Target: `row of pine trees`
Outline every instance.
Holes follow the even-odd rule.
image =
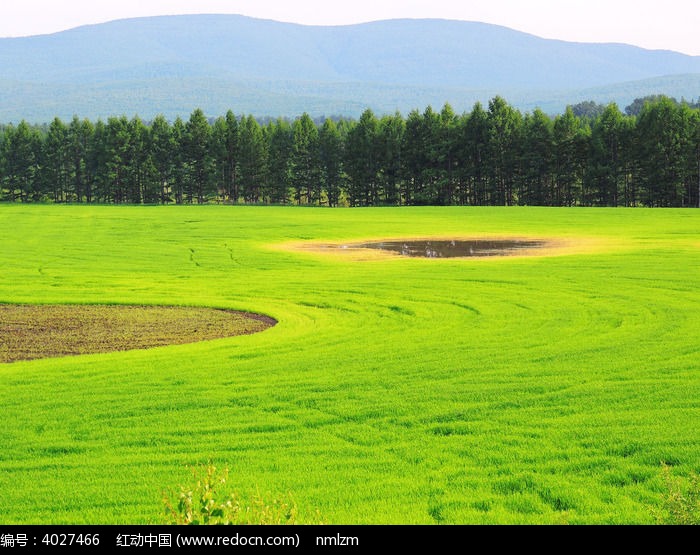
[[[449,107],[378,117],[368,108],[358,120],[336,119],[315,122],[307,113],[292,121],[281,119],[262,123],[251,115],[239,117],[230,112],[211,121],[197,108],[186,121],[179,118],[171,123],[160,115],[147,124],[138,117],[113,117],[95,122],[74,117],[68,124],[57,118],[47,126],[31,126],[25,122],[0,127],[0,200],[12,202],[100,203],[261,203],[339,206],[414,205],[504,205],[696,207],[700,205],[700,109],[662,96],[645,103],[637,115],[624,115],[614,103],[601,108],[595,115],[577,115],[571,107],[553,118],[538,110],[523,114],[498,96],[484,107],[478,102],[469,113],[457,114]]]

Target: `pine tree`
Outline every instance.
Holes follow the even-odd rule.
[[[378,182],[378,168],[376,141],[377,135],[378,121],[372,110],[366,109],[360,119],[348,132],[345,155],[345,167],[348,178],[348,199],[351,205],[367,206],[376,205],[379,199]]]
[[[378,182],[385,204],[396,205],[400,203],[400,181],[402,173],[402,146],[404,138],[405,124],[401,114],[397,112],[393,115],[386,115],[380,119],[377,131],[377,153],[379,168]]]
[[[239,137],[238,120],[230,109],[224,118],[219,118],[215,121],[212,132],[214,163],[216,167],[216,178],[219,196],[223,201],[235,203],[239,201],[238,179]]]
[[[266,189],[266,195],[273,204],[287,204],[292,186],[290,167],[294,141],[292,127],[288,121],[280,118],[275,122],[270,122],[265,130],[266,147],[268,154],[268,181]]]
[[[163,204],[172,202],[171,191],[172,183],[174,172],[174,158],[177,145],[170,125],[163,115],[158,115],[153,121],[150,128],[151,159],[155,169],[156,178],[159,185],[158,201]]]
[[[267,150],[261,126],[251,114],[242,119],[239,126],[240,136],[239,180],[245,202],[256,203],[262,199],[262,192],[266,181],[267,161]]]
[[[293,143],[290,160],[291,181],[295,200],[297,204],[320,204],[321,198],[321,184],[319,150],[319,139],[318,130],[315,124],[308,114],[304,113],[300,118],[296,119],[292,125]]]
[[[185,127],[184,155],[188,172],[188,178],[186,192],[187,202],[192,204],[194,197],[199,204],[203,203],[211,192],[212,178],[212,166],[213,160],[212,153],[211,128],[202,110],[197,108],[192,113]]]
[[[50,125],[46,136],[43,142],[42,169],[42,179],[46,192],[51,191],[53,202],[63,202],[71,198],[69,183],[71,179],[70,156],[68,146],[68,130],[64,123],[58,118],[54,118]]]
[[[319,155],[321,182],[326,193],[327,202],[330,207],[339,206],[342,184],[342,172],[343,140],[339,128],[330,118],[326,118],[322,127],[319,133]]]

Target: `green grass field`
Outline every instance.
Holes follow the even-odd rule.
[[[700,210],[493,208],[310,209],[271,207],[77,207],[0,205],[0,303],[102,303],[205,306],[252,311],[275,317],[280,323],[261,334],[145,350],[0,364],[0,523],[164,523],[162,491],[191,481],[190,466],[208,463],[230,468],[230,482],[238,491],[294,495],[301,521],[314,519],[317,509],[327,523],[649,523],[664,494],[662,461],[680,478],[700,470]],[[341,255],[289,250],[279,245],[303,241],[333,242],[372,237],[443,237],[474,235],[546,236],[586,245],[554,256],[469,260],[386,258],[359,260]]]

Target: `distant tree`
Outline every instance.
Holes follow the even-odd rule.
[[[159,193],[159,187],[156,174],[157,174],[151,154],[150,135],[149,130],[140,117],[136,116],[129,121],[129,152],[128,156],[129,164],[128,169],[129,181],[128,194],[129,202],[133,204],[144,203],[154,203],[158,201]]]
[[[555,182],[555,196],[552,204],[559,206],[572,206],[581,198],[582,184],[588,156],[588,147],[590,140],[590,127],[574,114],[573,109],[569,107],[564,114],[556,117],[554,122],[553,133],[554,165],[553,169]]]
[[[483,108],[481,103],[477,102],[469,115],[464,118],[462,125],[462,138],[464,162],[464,173],[466,181],[465,198],[465,204],[484,205],[489,202],[488,193],[488,173],[487,162],[489,154],[489,124],[487,112]]]
[[[37,176],[39,168],[39,157],[41,146],[41,140],[38,130],[32,128],[26,121],[22,120],[16,127],[8,126],[5,130],[5,136],[3,152],[4,163],[5,199],[13,202],[19,199],[23,202],[40,199],[41,192]]]
[[[636,194],[630,193],[630,173],[629,162],[631,155],[631,131],[633,123],[632,119],[623,115],[616,104],[610,103],[593,124],[591,134],[591,146],[588,170],[586,174],[585,188],[582,198],[583,204],[603,206],[618,206],[621,195],[625,195],[627,204],[633,205],[636,201]]]
[[[185,122],[178,116],[173,123],[172,128],[172,143],[174,147],[172,155],[172,190],[174,194],[176,204],[183,204],[185,200],[185,192],[188,187],[189,177],[189,169],[187,152],[187,132]]]
[[[437,177],[435,202],[440,205],[448,205],[453,204],[456,193],[459,187],[459,139],[458,118],[450,104],[446,103],[440,112],[436,130],[437,138],[435,146],[437,152],[435,157],[437,166],[436,177]]]
[[[188,184],[186,191],[187,200],[190,204],[195,197],[198,203],[203,203],[211,191],[213,168],[213,161],[211,145],[211,128],[202,110],[197,108],[192,113],[185,127],[184,155],[189,175]]]
[[[692,109],[688,103],[680,103],[676,114],[679,129],[680,149],[680,171],[683,184],[683,198],[680,206],[687,207],[695,207],[699,205],[698,198],[700,194],[700,111]]]
[[[319,139],[318,130],[315,124],[308,114],[304,113],[301,117],[295,120],[292,125],[293,145],[290,160],[290,166],[291,180],[294,192],[294,197],[297,204],[320,204],[321,196],[321,184],[319,150]]]
[[[129,122],[126,117],[109,117],[106,126],[106,175],[104,197],[117,204],[125,203],[131,201],[128,194],[131,188],[130,177],[130,135]]]
[[[73,183],[72,188],[75,195],[75,200],[79,203],[85,201],[89,203],[92,202],[94,176],[90,169],[88,162],[88,158],[91,145],[94,139],[94,126],[88,119],[81,120],[75,115],[71,121],[68,127],[67,139],[68,143],[68,154],[70,161],[71,175]]]
[[[700,208],[700,109],[695,108],[690,116],[689,129],[689,141],[686,159],[687,177],[686,181],[688,190],[689,206]]]
[[[359,121],[349,129],[347,137],[345,155],[345,167],[348,178],[348,195],[350,204],[360,206],[370,206],[378,204],[379,198],[379,188],[378,177],[379,169],[376,143],[378,130],[378,121],[372,110],[368,109],[362,113]]]
[[[521,144],[520,150],[521,154],[520,185],[518,193],[518,203],[526,205],[538,205],[543,206],[556,204],[556,196],[553,185],[554,152],[553,125],[551,120],[541,109],[536,109],[532,114],[526,115],[523,121]]]
[[[261,126],[251,114],[241,120],[239,126],[240,137],[239,170],[239,181],[245,201],[251,203],[257,203],[261,201],[263,188],[266,181],[267,161],[267,150]]]
[[[397,112],[392,115],[385,115],[379,120],[376,139],[378,170],[378,187],[382,193],[384,203],[391,205],[396,205],[400,203],[400,183],[403,157],[402,152],[402,146],[405,130],[405,124],[401,115]]]
[[[516,181],[519,152],[518,147],[521,143],[522,118],[521,114],[507,103],[503,98],[496,96],[489,103],[488,118],[487,116],[489,135],[488,149],[490,196],[491,205],[512,205],[514,201],[513,195]]]
[[[589,120],[593,120],[600,116],[605,109],[605,105],[597,103],[592,100],[588,100],[572,105],[567,106],[567,111],[571,110],[572,114],[578,118]]]
[[[403,158],[402,169],[402,191],[401,195],[407,205],[419,204],[423,197],[423,178],[424,170],[427,165],[427,158],[424,146],[424,141],[423,119],[421,113],[417,110],[412,110],[407,117],[403,135],[402,154]]]
[[[230,109],[225,116],[216,120],[212,129],[213,154],[217,177],[219,197],[226,202],[238,202],[239,198],[238,175],[238,164],[240,145],[238,120]]]
[[[429,105],[422,114],[415,110],[409,113],[405,127],[402,149],[403,163],[404,196],[406,203],[416,205],[443,204],[451,202],[454,184],[454,164],[456,163],[455,148],[457,136],[456,125],[456,118],[450,106],[446,105],[442,113],[437,113]]]
[[[155,169],[156,177],[159,187],[159,202],[163,204],[172,202],[171,193],[172,182],[174,174],[174,161],[177,145],[170,125],[163,115],[158,115],[153,121],[150,128],[151,157]]]
[[[683,162],[684,145],[688,131],[679,105],[671,99],[662,96],[657,101],[645,103],[637,119],[636,132],[636,141],[638,148],[639,175],[645,204],[652,206],[671,207],[683,205],[685,168]]]
[[[319,132],[319,156],[321,181],[326,194],[327,201],[329,206],[338,206],[340,200],[342,179],[343,138],[339,129],[335,122],[331,118],[326,118]]]
[[[0,201],[10,201],[9,179],[7,179],[9,150],[9,139],[10,135],[13,130],[10,126],[3,125],[0,129]]]
[[[448,103],[438,113],[429,106],[422,112],[413,109],[405,119],[399,112],[378,117],[368,108],[357,121],[347,118],[312,118],[307,112],[295,120],[266,118],[265,127],[251,115],[238,118],[231,112],[210,122],[198,108],[185,123],[180,117],[171,124],[161,115],[148,124],[135,115],[130,121],[124,116],[93,123],[74,116],[68,125],[58,118],[42,126],[0,124],[0,201],[150,203],[257,202],[367,206],[388,205],[489,205],[700,206],[700,110],[692,103],[657,95],[636,99],[624,115],[614,103],[603,107],[590,100],[567,108],[564,113],[552,118],[538,109],[524,116],[500,97],[491,98],[487,110],[478,102],[471,111],[458,116]]]
[[[626,115],[631,116],[638,116],[641,112],[644,107],[646,103],[655,103],[663,99],[668,99],[672,103],[677,105],[678,101],[674,98],[663,95],[648,95],[644,97],[637,98],[629,105],[625,109]]]
[[[288,204],[290,193],[292,187],[291,160],[294,143],[294,137],[291,124],[287,119],[279,118],[275,121],[269,122],[265,129],[265,134],[267,153],[267,180],[266,195],[273,204]]]
[[[102,203],[110,202],[109,193],[109,178],[107,166],[108,152],[108,147],[107,143],[108,139],[107,125],[102,120],[98,119],[94,126],[94,131],[91,143],[88,150],[87,157],[87,162],[88,170],[93,177],[93,200]]]
[[[43,142],[41,172],[45,191],[50,191],[54,202],[63,202],[69,199],[69,184],[71,176],[71,165],[68,138],[68,129],[63,121],[59,118],[54,118],[49,126],[47,134]]]
[[[424,153],[424,160],[421,175],[421,190],[415,195],[419,203],[428,205],[441,204],[441,178],[445,173],[442,166],[441,159],[443,155],[441,151],[442,147],[442,123],[440,113],[433,110],[432,106],[428,106],[423,112],[421,120],[421,140]]]

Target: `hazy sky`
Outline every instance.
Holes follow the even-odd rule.
[[[544,37],[573,41],[598,42],[623,42],[653,49],[669,49],[700,56],[700,2],[696,0],[484,0],[358,0],[340,3],[330,0],[25,0],[13,1],[3,0],[0,6],[0,37],[50,33],[81,25],[123,18],[156,15],[195,13],[228,13],[314,25],[335,25],[394,18],[445,18],[495,23]]]

